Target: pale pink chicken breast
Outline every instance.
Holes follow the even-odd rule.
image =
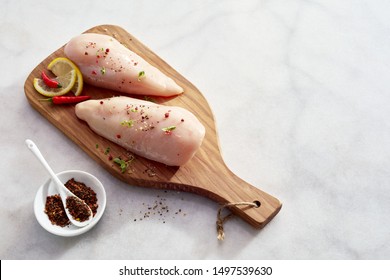
[[[65,55],[75,63],[80,69],[83,75],[85,82],[95,86],[132,94],[136,94],[160,96],[172,96],[177,95],[183,92],[183,88],[176,84],[174,80],[164,74],[158,69],[151,65],[138,55],[133,52],[112,37],[107,35],[91,33],[86,33],[75,37],[70,40],[65,47]]]
[[[91,129],[98,134],[114,142],[132,152],[146,158],[163,163],[170,166],[182,166],[192,158],[202,143],[205,133],[205,128],[193,114],[184,108],[171,106],[167,106],[128,97],[121,96],[98,100],[90,100],[82,102],[76,105],[75,110],[77,117],[87,122]]]

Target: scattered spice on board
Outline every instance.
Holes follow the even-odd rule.
[[[142,172],[148,175],[149,177],[153,177],[157,175],[155,166],[150,165],[148,164],[146,169]]]
[[[61,200],[61,198],[59,194],[54,194],[56,195],[48,196],[46,199],[45,210],[43,211],[47,214],[50,221],[53,225],[56,225],[62,227],[69,226],[70,222],[65,212],[65,209]]]
[[[83,222],[89,219],[90,217],[90,213],[88,207],[81,201],[75,197],[73,196],[68,196],[66,199],[66,207],[68,210],[70,214],[76,221]]]

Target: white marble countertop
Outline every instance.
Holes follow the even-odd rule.
[[[390,125],[390,5],[388,1],[275,1],[69,1],[19,1],[1,0],[0,54],[3,67],[0,86],[1,98],[1,133],[0,144],[4,149],[0,162],[2,175],[0,202],[0,218],[2,230],[0,259],[390,259]],[[241,178],[280,199],[284,205],[281,211],[263,230],[255,230],[237,217],[225,223],[226,238],[223,242],[217,241],[215,225],[218,204],[193,194],[169,192],[126,185],[113,177],[31,107],[26,100],[23,88],[25,80],[35,66],[72,37],[96,25],[113,24],[123,27],[156,53],[196,86],[206,97],[215,114],[224,159],[231,170]],[[49,176],[23,143],[26,138],[33,139],[56,171],[79,169],[95,174],[105,185],[108,198],[106,212],[98,225],[86,234],[71,238],[58,237],[46,232],[37,222],[33,213],[33,200],[38,188]],[[163,201],[173,211],[163,217],[139,220],[146,206],[157,200]],[[175,214],[173,209],[181,209],[181,214]]]

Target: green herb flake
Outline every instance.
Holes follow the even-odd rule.
[[[121,157],[117,157],[113,159],[113,162],[117,164],[120,168],[122,173],[125,173],[129,165],[134,159],[134,157],[132,157],[128,160],[126,161],[120,158]]]
[[[103,66],[100,70],[100,71],[103,76],[106,72],[105,66],[104,68]]]
[[[176,129],[176,126],[170,126],[168,127],[162,128],[162,131],[167,132],[171,132]]]
[[[113,161],[115,163],[119,165],[121,169],[121,171],[123,174],[126,170],[128,166],[127,162],[117,157],[118,158],[114,158]]]
[[[139,81],[143,78],[145,77],[145,71],[140,71],[138,74],[138,79]]]
[[[149,96],[144,96],[144,100],[147,101],[156,103],[156,100]]]
[[[110,147],[107,147],[104,153],[106,156],[110,151]]]
[[[97,144],[95,146],[97,150],[99,148],[99,144]]]
[[[125,120],[121,122],[122,127],[123,126],[132,127],[134,125],[134,121],[132,120]]]

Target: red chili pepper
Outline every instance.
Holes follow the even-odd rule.
[[[50,101],[54,104],[58,104],[56,105],[63,104],[72,104],[84,101],[90,99],[90,96],[56,96],[46,99],[40,99],[43,101]]]
[[[44,71],[43,70],[41,75],[44,82],[48,87],[53,88],[61,88],[62,86],[58,81],[51,79],[46,75]]]

